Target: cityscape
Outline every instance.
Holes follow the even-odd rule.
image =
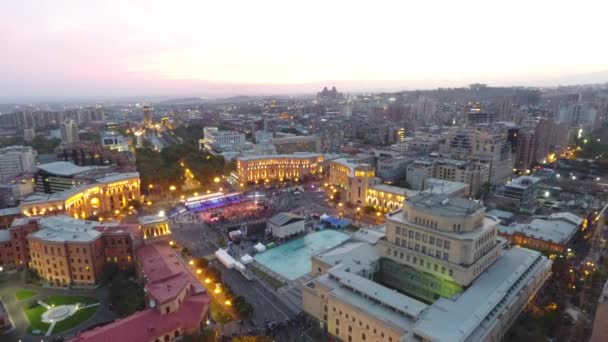
[[[592,11],[546,2],[547,9],[530,5],[530,12],[544,17],[534,24],[515,9],[505,9],[504,15],[522,15],[522,24],[498,16],[493,24],[486,19],[495,9],[473,3],[433,5],[352,4],[350,8],[318,2],[314,6],[277,3],[210,4],[149,2],[147,9],[136,2],[77,3],[61,0],[51,6],[33,1],[0,5],[0,41],[6,50],[0,62],[0,243],[0,341],[15,342],[226,342],[433,342],[608,341],[608,51],[600,42],[602,3]],[[554,52],[555,37],[538,42],[537,24],[569,37],[573,31],[546,19],[550,11],[552,20],[589,16],[577,23],[578,46],[591,45],[585,56]],[[406,10],[423,13],[451,11],[451,15],[424,19],[401,16]],[[428,22],[428,29],[406,36]],[[517,39],[520,52],[508,45]]]

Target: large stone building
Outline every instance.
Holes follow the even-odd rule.
[[[125,208],[129,201],[140,198],[140,186],[139,173],[135,172],[128,173],[109,173],[92,180],[87,180],[88,184],[83,184],[73,187],[69,186],[76,180],[68,177],[54,177],[54,180],[47,179],[40,187],[46,190],[46,183],[53,193],[36,193],[24,198],[19,207],[23,214],[27,216],[50,215],[61,213],[78,218],[86,218],[105,215],[112,216],[118,210]],[[65,163],[74,166],[73,164]]]
[[[507,183],[500,186],[497,190],[494,197],[497,202],[502,202],[506,204],[512,204],[517,208],[525,211],[534,212],[538,203],[538,196],[542,179],[538,177],[528,176],[520,176]]]
[[[323,156],[321,154],[302,152],[302,153],[267,155],[252,155],[236,157],[237,167],[237,173],[240,181],[244,183],[249,182],[282,181],[286,179],[294,180],[316,175],[322,171]]]
[[[322,328],[341,341],[457,341],[470,342],[500,341],[517,317],[550,274],[551,262],[538,252],[520,248],[505,248],[505,240],[496,235],[497,219],[485,215],[485,209],[476,202],[459,198],[450,198],[445,195],[422,194],[406,200],[404,207],[386,216],[385,236],[372,245],[362,242],[347,242],[333,249],[314,256],[311,263],[314,279],[302,285],[303,309],[319,320]]]
[[[297,152],[321,153],[321,139],[315,135],[311,136],[292,136],[273,138],[271,143],[275,146],[276,153],[281,154],[289,154]]]
[[[213,153],[234,152],[239,151],[245,142],[245,134],[235,131],[227,131],[219,130],[218,127],[204,127],[204,137],[199,142],[201,150],[206,150]]]

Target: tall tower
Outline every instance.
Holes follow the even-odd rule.
[[[144,123],[147,127],[148,126],[152,125],[152,109],[151,107],[146,105],[146,106],[143,107],[144,119]]]

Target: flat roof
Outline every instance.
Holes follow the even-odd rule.
[[[247,161],[261,159],[274,159],[295,158],[302,158],[300,159],[311,158],[322,157],[322,154],[317,153],[301,152],[295,152],[292,154],[255,154],[237,157],[236,159],[239,160]]]
[[[336,266],[337,265],[343,265],[343,269],[349,272],[357,274],[366,269],[374,269],[373,265],[375,264],[380,257],[379,253],[374,246],[364,242],[354,241],[349,240],[329,250],[320,253],[314,256],[313,257],[328,265]]]
[[[301,216],[295,214],[283,212],[282,212],[275,215],[268,220],[269,223],[279,226],[283,226],[287,224],[290,224],[295,222],[304,220],[305,218]]]
[[[533,278],[544,269],[549,272],[551,262],[538,252],[527,249],[515,247],[507,251],[492,265],[477,278],[467,290],[452,299],[440,298],[434,303],[421,315],[413,330],[416,333],[436,341],[448,342],[473,341],[481,339],[486,330],[490,327],[502,311],[501,309],[506,309],[519,298],[519,291]]]
[[[8,230],[0,230],[0,242],[7,242],[11,240],[10,233]]]
[[[164,222],[168,220],[167,216],[165,215],[160,216],[158,215],[147,215],[143,216],[139,216],[137,219],[140,224],[144,225],[158,223]]]
[[[457,197],[453,197],[443,194],[432,194],[422,193],[416,196],[408,198],[406,202],[414,208],[422,211],[429,212],[435,215],[446,216],[464,216],[473,214],[478,211],[484,208],[482,205],[472,200]]]
[[[370,186],[370,189],[380,191],[387,193],[396,194],[401,195],[406,197],[410,197],[414,196],[420,192],[413,190],[412,190],[405,188],[384,184],[374,184]]]
[[[427,193],[440,194],[450,194],[461,189],[465,189],[468,185],[464,183],[445,180],[440,179],[436,178],[428,178],[424,180],[425,189],[423,192]]]
[[[109,183],[132,178],[139,178],[139,173],[137,172],[132,172],[120,173],[116,172],[114,173],[110,173],[101,178],[97,178],[95,182],[102,183]]]
[[[541,181],[543,179],[539,177],[529,176],[521,176],[514,179],[510,182],[505,184],[505,186],[510,187],[516,188],[525,189]]]
[[[577,230],[579,226],[562,220],[555,219],[551,220],[539,219],[534,219],[529,223],[515,223],[508,226],[499,225],[498,228],[501,233],[511,235],[517,232],[530,237],[546,241],[562,244],[567,243]]]
[[[45,164],[38,165],[35,167],[49,173],[61,176],[73,176],[78,174],[83,173],[92,169],[92,167],[82,167],[69,162],[63,161],[56,161],[58,162],[53,162]]]
[[[363,294],[367,297],[375,300],[385,306],[404,313],[412,317],[417,317],[428,305],[413,298],[405,295],[395,290],[390,289],[366,278],[345,271],[332,269],[328,273],[337,278],[337,280],[343,287],[347,287]]]
[[[21,213],[20,209],[17,207],[13,207],[15,208],[10,208],[0,209],[0,216],[4,216],[17,215]]]
[[[38,222],[40,230],[29,235],[29,237],[47,241],[62,242],[90,242],[96,240],[101,234],[100,230],[95,229],[99,226],[118,226],[118,223],[103,223],[95,221],[81,220],[76,219],[63,215],[56,215],[58,216],[41,217]]]
[[[385,236],[385,226],[376,226],[378,227],[360,228],[359,230],[352,234],[352,238],[356,240],[363,241],[372,244],[374,244]]]

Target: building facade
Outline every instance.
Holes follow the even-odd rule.
[[[24,173],[28,173],[33,171],[36,164],[37,153],[32,147],[26,146],[11,146],[0,149],[0,180],[5,180],[8,178]]]
[[[468,185],[468,196],[475,196],[483,184],[489,181],[489,164],[471,161],[437,158],[421,158],[408,165],[406,173],[406,179],[411,188],[415,190],[423,189],[427,178],[434,178],[454,182],[464,183]]]
[[[236,157],[238,178],[242,183],[249,182],[282,181],[286,179],[296,180],[306,177],[313,176],[322,171],[323,155],[314,153],[292,153],[294,154],[276,155],[255,155]]]
[[[245,135],[237,131],[221,131],[216,127],[204,127],[204,136],[199,143],[200,143],[200,149],[203,149],[213,153],[232,152],[239,151],[245,143]]]

